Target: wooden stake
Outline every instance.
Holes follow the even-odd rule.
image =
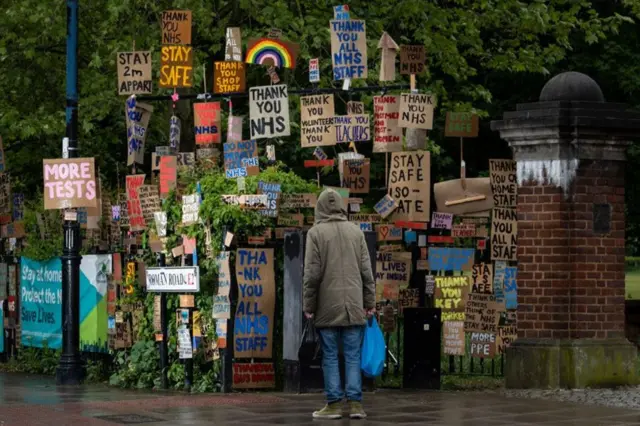
[[[321,169],[317,168],[317,185],[319,189],[320,186],[320,170]]]
[[[416,79],[415,74],[410,74],[410,88],[413,93],[416,89]]]
[[[461,184],[463,189],[466,190],[466,165],[464,159],[464,138],[460,137],[460,174]]]
[[[385,189],[389,188],[388,187],[389,170],[388,172],[389,155],[388,152],[385,152]]]

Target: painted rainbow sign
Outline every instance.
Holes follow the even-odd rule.
[[[262,65],[271,65],[280,68],[295,68],[296,60],[296,44],[285,42],[281,40],[265,38],[257,39],[249,40],[247,50],[245,62],[248,63]]]

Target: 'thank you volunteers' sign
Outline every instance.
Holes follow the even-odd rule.
[[[199,275],[199,266],[189,266],[185,267],[168,267],[146,268],[146,279],[147,291],[152,292],[197,292],[200,290]]]

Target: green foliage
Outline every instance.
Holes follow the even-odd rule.
[[[23,246],[19,254],[35,260],[47,260],[61,255],[63,244],[62,221],[60,211],[54,210],[43,210],[43,197],[39,197],[34,200],[25,204],[24,220],[26,236]],[[38,217],[42,218],[39,224]]]
[[[137,341],[130,350],[123,350],[116,352],[115,359],[115,372],[110,376],[109,383],[112,385],[127,388],[152,388],[160,375],[158,350],[154,341]]]
[[[0,371],[26,373],[33,374],[54,375],[59,362],[61,351],[47,348],[22,347],[16,357],[11,359],[6,363],[0,363]]]

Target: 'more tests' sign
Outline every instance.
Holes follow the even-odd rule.
[[[76,158],[72,159],[57,159],[43,160],[44,190],[44,203],[45,209],[61,209],[83,207],[89,207],[93,208],[97,207],[97,191],[95,177],[94,158]]]

